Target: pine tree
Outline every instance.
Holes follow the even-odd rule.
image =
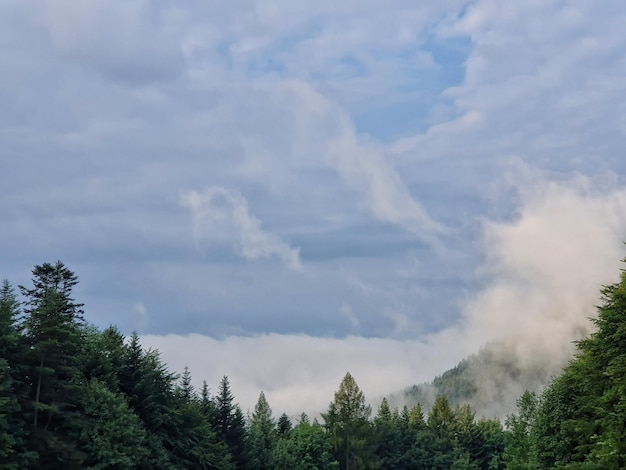
[[[59,261],[55,264],[46,263],[33,269],[33,288],[28,289],[20,285],[20,289],[25,298],[25,337],[27,349],[26,360],[26,382],[30,387],[30,400],[28,411],[32,418],[32,438],[36,448],[40,455],[39,461],[42,466],[56,465],[60,462],[67,466],[80,466],[84,457],[69,436],[68,431],[72,428],[80,382],[80,372],[77,366],[77,358],[81,343],[82,305],[75,302],[71,296],[73,287],[77,284],[77,276]]]
[[[285,412],[279,418],[276,425],[276,429],[277,437],[281,438],[288,437],[288,436],[292,429],[292,425],[291,421]]]
[[[0,293],[0,461],[5,462],[6,469],[18,469],[25,465],[20,455],[24,455],[24,440],[25,434],[20,417],[20,404],[17,397],[24,399],[19,381],[19,343],[20,339],[18,321],[20,313],[19,304],[13,289],[8,280],[4,280]]]
[[[217,396],[215,397],[216,407],[215,420],[213,424],[216,431],[221,440],[225,443],[234,463],[237,468],[245,468],[248,458],[245,443],[246,436],[245,419],[241,410],[238,406],[234,404],[234,397],[230,389],[230,384],[227,376],[224,376],[220,383]]]
[[[185,366],[182,374],[180,383],[179,392],[183,400],[188,403],[192,401],[195,397],[195,391],[191,382],[192,378],[188,366]]]

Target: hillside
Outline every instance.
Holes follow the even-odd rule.
[[[401,407],[406,404],[409,408],[420,402],[424,409],[430,409],[438,395],[446,396],[451,403],[469,404],[478,416],[502,418],[516,409],[516,401],[524,391],[539,392],[548,384],[551,378],[560,373],[565,364],[560,364],[540,358],[529,359],[520,357],[513,349],[502,343],[492,343],[482,348],[479,352],[464,359],[453,368],[436,377],[430,382],[413,385],[388,397],[389,402],[394,406]]]

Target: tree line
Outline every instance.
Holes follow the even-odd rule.
[[[252,413],[244,413],[235,400],[227,375],[222,378],[213,396],[206,381],[197,391],[187,368],[179,375],[169,371],[155,350],[142,348],[137,332],[126,339],[114,326],[101,330],[85,322],[83,306],[73,298],[72,290],[79,280],[61,261],[34,266],[31,287],[19,286],[19,295],[6,279],[0,289],[0,469],[426,469],[541,469],[545,468],[608,469],[625,468],[626,442],[626,276],[618,284],[603,288],[604,302],[596,321],[597,332],[580,342],[577,358],[539,395],[526,392],[518,401],[518,410],[502,423],[496,419],[477,418],[468,404],[451,405],[446,395],[439,395],[427,411],[421,405],[392,409],[384,398],[374,415],[355,379],[347,372],[326,411],[319,418],[275,416],[262,391]]]

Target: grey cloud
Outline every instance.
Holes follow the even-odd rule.
[[[126,1],[98,1],[84,2],[59,1],[45,4],[42,9],[41,21],[49,37],[52,48],[59,56],[80,66],[84,66],[98,71],[108,78],[132,84],[144,84],[175,77],[182,72],[184,63],[180,42],[181,38],[174,18],[166,8],[154,11],[154,6],[146,2],[136,0]]]

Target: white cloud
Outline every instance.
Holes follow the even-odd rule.
[[[463,82],[446,90],[440,98],[451,101],[454,112],[425,131],[397,142],[396,151],[404,154],[405,164],[399,168],[409,168],[417,158],[449,159],[451,170],[458,164],[471,168],[516,154],[529,163],[551,169],[582,171],[587,173],[614,168],[622,152],[624,133],[624,96],[626,85],[621,78],[626,72],[623,50],[626,45],[625,12],[620,1],[592,2],[577,0],[563,3],[555,0],[540,2],[500,2],[492,0],[479,0],[470,4],[462,16],[450,16],[438,26],[438,34],[444,37],[471,38],[472,46],[466,61]]]
[[[206,239],[221,239],[233,237],[240,255],[245,259],[254,260],[265,258],[276,257],[291,269],[301,269],[301,264],[298,249],[291,247],[277,236],[262,229],[260,220],[250,214],[247,201],[239,192],[215,186],[204,189],[202,192],[192,190],[181,196],[181,204],[189,209],[192,215],[194,235],[197,242]]]

